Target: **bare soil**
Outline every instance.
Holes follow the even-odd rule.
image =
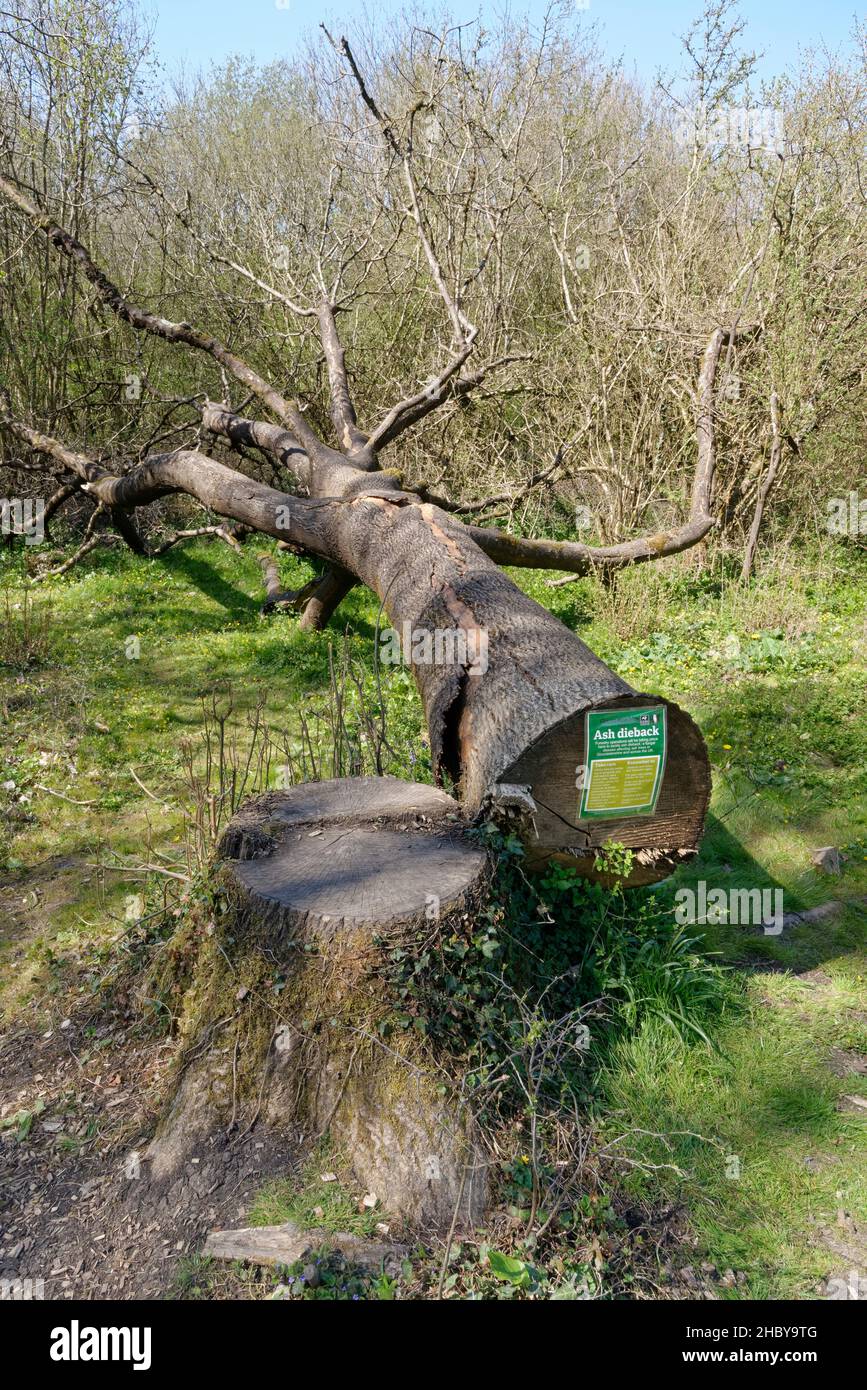
[[[19,1030],[0,1037],[0,1121],[24,1113],[30,1118],[0,1130],[0,1279],[42,1280],[45,1299],[158,1299],[173,1296],[179,1263],[199,1250],[209,1229],[243,1224],[253,1196],[269,1177],[291,1171],[295,1156],[271,1135],[254,1131],[233,1142],[233,1136],[214,1135],[171,1182],[154,1183],[138,1154],[153,1129],[159,1096],[163,1094],[174,1045],[133,1036],[110,1019],[97,1028],[70,1020],[44,1034]]]

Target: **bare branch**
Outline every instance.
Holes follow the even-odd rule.
[[[705,350],[698,384],[696,421],[697,457],[689,519],[680,528],[641,537],[604,547],[592,547],[580,543],[525,539],[487,528],[467,527],[468,533],[484,552],[497,563],[523,567],[546,567],[572,571],[568,578],[550,581],[555,588],[598,569],[610,570],[664,558],[687,550],[700,543],[717,523],[710,511],[715,473],[714,395],[716,375],[722,348],[731,336],[732,330],[719,328],[712,333]],[[751,337],[759,330],[755,326],[735,332],[736,337]]]
[[[486,555],[498,564],[519,567],[561,569],[571,572],[568,578],[550,582],[555,586],[573,582],[577,578],[600,569],[615,569],[660,559],[682,552],[698,544],[716,524],[713,518],[706,517],[689,523],[677,530],[639,538],[608,547],[592,547],[576,542],[540,540],[515,537],[495,529],[467,526],[467,533]]]
[[[480,386],[490,372],[516,361],[528,360],[529,354],[511,354],[483,364],[470,376],[455,376],[472,351],[473,343],[468,343],[426,387],[394,406],[374,430],[370,438],[370,447],[378,451],[394,441],[409,428],[431,413],[447,400],[463,398]]]
[[[181,449],[165,454],[154,454],[121,477],[115,476],[87,456],[71,450],[52,438],[7,415],[0,423],[35,450],[60,462],[82,480],[82,490],[113,511],[126,511],[177,492],[186,493],[201,502],[208,510],[283,541],[291,534],[292,545],[340,565],[343,559],[335,532],[335,513],[361,500],[376,505],[387,497],[400,506],[406,498],[392,477],[382,477],[375,490],[360,498],[349,492],[343,497],[324,497],[318,500],[298,498],[267,486],[225,466],[198,451]],[[365,475],[344,462],[343,467],[351,483],[365,482]]]
[[[46,579],[60,577],[69,571],[81,560],[98,548],[112,546],[118,543],[121,538],[112,532],[101,532],[81,544],[64,562],[57,566],[46,570],[34,577],[33,582],[40,583]]]
[[[218,539],[223,541],[227,544],[237,553],[241,553],[241,547],[235,530],[221,525],[194,528],[177,531],[162,541],[149,551],[150,558],[156,558],[161,556],[178,544],[193,539]]]
[[[212,433],[226,437],[237,449],[255,448],[266,453],[289,471],[300,487],[310,491],[313,475],[313,466],[307,452],[289,431],[268,422],[256,421],[240,416],[220,405],[207,401],[202,408],[202,421],[204,428]]]
[[[201,332],[185,321],[175,322],[144,310],[130,303],[116,286],[96,264],[86,247],[65,229],[42,212],[18,186],[0,175],[0,192],[26,215],[36,229],[44,233],[50,243],[77,265],[96,291],[102,302],[120,319],[135,328],[152,334],[170,343],[183,343],[209,355],[262,401],[265,406],[293,431],[305,449],[314,451],[321,446],[321,442],[306,420],[297,402],[288,401],[268,382],[218,340]]]
[[[334,308],[327,298],[323,296],[318,311],[321,339],[329,378],[332,420],[341,446],[349,456],[357,454],[369,454],[373,446],[369,445],[368,437],[357,427],[357,417],[350,393],[343,346],[338,333]]]
[[[43,521],[47,530],[51,520],[70,498],[74,496],[80,489],[80,482],[76,479],[63,482],[46,502]]]
[[[278,565],[274,557],[266,552],[260,552],[256,557],[262,571],[266,597],[261,610],[262,614],[269,614],[275,610],[288,608],[296,610],[303,607],[315,592],[319,585],[319,579],[313,579],[297,590],[288,590],[283,588]]]
[[[438,376],[420,391],[396,404],[376,427],[370,438],[370,447],[374,450],[379,450],[395,440],[404,431],[440,405],[447,397],[452,379],[470,355],[472,343],[464,346],[449,362]]]
[[[692,518],[711,515],[715,475],[715,382],[722,347],[744,338],[755,336],[759,330],[755,325],[741,330],[717,328],[707,342],[698,383],[696,428],[697,442],[697,462],[693,485],[690,512]]]
[[[192,218],[169,198],[165,191],[147,171],[133,161],[123,149],[113,144],[112,153],[143,179],[156,196],[169,210],[179,223],[215,264],[224,265],[261,290],[274,301],[282,304],[298,317],[313,317],[316,311],[297,303],[268,282],[255,275],[250,269],[217,249],[199,233]]]
[[[360,474],[375,469],[375,461],[362,455],[351,458],[322,444],[311,457],[289,432],[269,423],[247,419],[212,403],[207,403],[203,410],[203,423],[208,430],[226,437],[237,447],[253,447],[263,451],[283,465],[297,481],[298,485],[311,495],[335,495],[351,484],[358,482]]]
[[[452,380],[472,352],[478,330],[461,309],[458,291],[450,291],[423,209],[412,163],[411,145],[398,140],[391,118],[381,110],[366,84],[347,39],[342,37],[338,44],[323,23],[321,27],[334,50],[345,58],[363,101],[379,126],[387,146],[400,162],[410,201],[410,209],[420,243],[434,283],[443,302],[450,320],[457,349],[440,373],[423,391],[399,403],[389,412],[371,436],[370,446],[374,451],[392,441],[411,424],[438,407],[447,397]],[[482,378],[480,374],[471,384],[476,385]],[[473,389],[469,383],[463,389]]]

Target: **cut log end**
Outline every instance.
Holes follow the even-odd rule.
[[[632,869],[625,883],[630,887],[661,881],[697,853],[711,790],[710,765],[702,735],[691,717],[676,705],[657,696],[632,694],[600,700],[556,723],[522,753],[503,773],[502,783],[525,788],[535,806],[524,833],[529,864],[537,868],[552,860],[568,863],[581,874],[605,882],[610,876],[595,867],[600,847],[610,843],[621,844],[633,851]],[[587,709],[626,709],[650,706],[665,706],[667,719],[667,760],[654,814],[585,821],[579,818],[581,793],[576,784],[577,771],[585,764],[585,715]]]
[[[256,909],[255,920],[282,934],[300,929],[327,937],[360,929],[390,931],[427,920],[437,922],[464,911],[478,899],[488,879],[488,856],[468,839],[455,801],[435,788],[390,777],[372,777],[311,783],[256,798],[241,809],[224,833],[218,853],[235,883]]]

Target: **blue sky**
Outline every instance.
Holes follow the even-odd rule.
[[[170,73],[182,65],[193,70],[233,53],[249,54],[262,61],[292,54],[303,34],[315,28],[320,19],[333,20],[336,27],[361,15],[368,6],[361,0],[233,0],[144,0],[144,8],[156,21],[156,48]],[[679,37],[702,8],[702,0],[589,0],[589,8],[579,13],[580,23],[596,22],[603,48],[609,55],[623,58],[628,69],[651,79],[660,67],[670,70],[679,64]],[[859,9],[857,0],[825,0],[819,5],[809,5],[797,0],[741,0],[740,11],[748,23],[747,38],[752,48],[766,51],[760,75],[773,76],[797,59],[798,49],[824,43],[833,50],[846,42]],[[449,0],[448,9],[460,19],[472,18],[481,10],[491,26],[505,0]],[[545,0],[512,0],[512,12],[538,17],[544,12]],[[401,0],[374,0],[369,9],[378,16],[402,8]]]

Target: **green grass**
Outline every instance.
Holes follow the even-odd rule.
[[[249,1221],[252,1226],[269,1226],[291,1222],[306,1230],[321,1229],[330,1232],[342,1232],[360,1236],[374,1235],[376,1225],[385,1219],[382,1210],[377,1207],[359,1209],[360,1199],[352,1194],[339,1171],[334,1171],[335,1158],[324,1144],[319,1146],[300,1171],[288,1177],[271,1180],[259,1193],[249,1214]]]
[[[719,1033],[719,1052],[686,1047],[672,1031],[650,1023],[617,1046],[607,1078],[608,1129],[642,1128],[667,1135],[666,1142],[637,1137],[625,1147],[630,1157],[673,1166],[650,1173],[635,1171],[624,1180],[631,1191],[648,1199],[684,1202],[703,1255],[719,1268],[746,1272],[750,1280],[738,1295],[752,1297],[810,1297],[840,1259],[824,1244],[823,1233],[834,1230],[841,1208],[860,1222],[867,1207],[867,1148],[863,1118],[837,1107],[844,1095],[867,1095],[864,1077],[837,1077],[829,1064],[833,1048],[867,1049],[864,979],[853,978],[837,964],[819,986],[790,975],[754,976],[750,983],[751,1016]]]
[[[864,1093],[863,1077],[836,1075],[834,1056],[867,1052],[863,900],[867,895],[867,564],[855,551],[776,556],[747,590],[721,561],[699,576],[691,560],[625,573],[612,593],[590,579],[551,589],[544,574],[515,572],[515,580],[556,613],[638,690],[662,693],[687,707],[704,731],[715,773],[711,810],[701,855],[652,895],[665,908],[680,886],[781,887],[787,912],[837,898],[848,906],[835,918],[773,936],[724,922],[704,927],[704,948],[746,980],[747,1007],[712,1023],[711,1048],[647,1018],[619,1042],[606,1063],[603,1112],[612,1133],[640,1127],[669,1133],[670,1153],[658,1140],[636,1141],[635,1155],[673,1166],[622,1177],[641,1196],[679,1204],[707,1259],[748,1272],[752,1295],[808,1294],[836,1264],[821,1236],[842,1208],[865,1220],[863,1119],[841,1098]],[[0,879],[17,915],[0,940],[0,1005],[11,1020],[51,1013],[53,991],[117,935],[134,881],[94,868],[98,855],[135,856],[148,838],[168,853],[181,842],[182,820],[176,795],[182,741],[201,729],[201,696],[229,690],[241,710],[263,691],[269,720],[297,737],[299,710],[311,710],[327,693],[329,649],[349,626],[368,677],[377,603],[360,588],[348,596],[328,634],[301,634],[291,617],[260,617],[261,580],[254,557],[202,542],[156,562],[100,551],[66,577],[33,591],[37,612],[51,611],[47,652],[27,671],[0,666],[0,690],[6,733],[0,756]],[[263,1193],[256,1211],[260,1221],[295,1219],[352,1230],[372,1223],[335,1184],[316,1184],[309,1173],[300,1187],[290,1180]],[[430,779],[420,705],[406,672],[388,675],[384,690],[392,742],[414,750],[413,776]],[[811,867],[809,850],[830,843],[846,852],[842,877],[826,879]],[[310,576],[306,563],[283,556],[283,578],[290,587]],[[17,562],[4,561],[0,582],[18,580]],[[131,635],[140,641],[138,661],[125,655]],[[738,1157],[741,1177],[725,1175],[729,1157]],[[76,806],[38,789],[37,783],[82,803]],[[144,796],[130,767],[158,799]]]

